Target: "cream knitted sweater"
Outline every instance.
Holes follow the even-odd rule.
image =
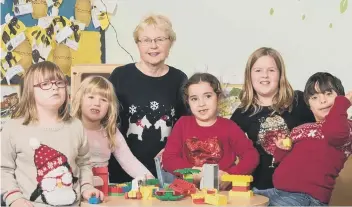
[[[23,119],[15,119],[7,122],[1,133],[1,193],[4,193],[4,199],[7,206],[19,198],[30,200],[34,206],[40,206],[55,205],[59,206],[68,205],[79,205],[81,194],[85,189],[92,188],[92,180],[93,176],[90,164],[89,147],[82,124],[77,118],[67,122],[58,124],[50,128],[42,128],[33,124],[23,126]]]

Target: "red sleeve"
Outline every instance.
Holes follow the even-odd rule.
[[[277,163],[281,162],[286,155],[291,151],[289,150],[285,150],[278,147],[276,147],[276,148],[273,155],[275,160],[275,163]]]
[[[324,136],[328,141],[330,145],[337,147],[343,146],[347,142],[352,138],[352,126],[347,117],[347,111],[348,109],[351,105],[350,101],[345,97],[344,96],[340,96],[336,97],[335,102],[329,113],[326,117],[324,123],[323,121],[322,130]]]
[[[162,158],[163,168],[167,171],[171,173],[173,173],[174,170],[193,167],[189,162],[183,159],[183,142],[182,131],[184,130],[183,126],[188,123],[185,123],[186,120],[185,117],[181,117],[176,123],[173,128],[171,133],[168,138],[167,141],[164,152],[163,151]]]
[[[238,125],[232,122],[231,123],[229,127],[230,129],[230,146],[234,153],[238,156],[240,160],[238,164],[231,167],[227,170],[225,171],[229,173],[229,174],[233,174],[246,175],[251,174],[255,169],[259,163],[259,155],[257,151],[254,147],[252,141],[248,139],[244,132],[240,129]]]

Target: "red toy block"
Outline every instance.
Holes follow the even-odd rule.
[[[197,190],[194,184],[188,182],[184,180],[179,179],[175,179],[174,182],[169,185],[169,188],[177,192],[186,196],[192,194],[196,193]]]
[[[103,192],[105,196],[108,196],[109,192],[108,179],[108,167],[95,167],[92,169],[94,177],[95,176],[99,176],[103,181],[103,186],[97,186],[96,188]]]
[[[250,186],[233,186],[232,189],[232,191],[246,192],[250,190]]]

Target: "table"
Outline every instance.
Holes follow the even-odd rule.
[[[198,207],[205,206],[212,206],[208,204],[193,204],[190,195],[178,201],[161,201],[157,199],[149,200],[144,200],[126,199],[122,196],[108,196],[103,203],[99,204],[90,204],[86,201],[82,202],[81,205],[83,207],[99,207],[122,206],[200,206]],[[235,197],[228,197],[228,202],[227,206],[268,206],[269,200],[267,197],[260,195],[255,195],[251,198]],[[228,192],[220,192],[224,195],[228,195]]]

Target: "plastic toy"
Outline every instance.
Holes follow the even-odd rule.
[[[227,197],[225,195],[215,194],[206,194],[205,197],[204,202],[208,204],[219,206],[223,206],[227,204]]]
[[[187,181],[191,183],[193,183],[193,174],[197,174],[201,172],[200,170],[196,169],[189,168],[185,168],[183,169],[179,169],[174,171],[174,173],[182,174],[182,178]]]
[[[192,199],[192,202],[195,204],[203,204],[220,205],[222,206],[227,204],[227,198],[225,195],[221,195],[219,194],[217,189],[202,189],[202,191],[191,195]]]
[[[291,148],[292,146],[292,140],[288,137],[285,138],[285,140],[284,138],[282,143],[284,147]]]
[[[145,183],[147,185],[149,185],[158,186],[156,187],[160,186],[159,180],[157,179],[147,179]]]
[[[155,194],[156,191],[160,189],[159,188],[155,186],[141,186],[140,189],[140,191],[142,195],[142,199],[145,200],[150,200],[154,198]]]
[[[197,189],[193,183],[190,183],[184,180],[179,179],[175,179],[174,182],[169,185],[169,189],[171,189],[178,193],[183,195],[185,196],[196,193]]]
[[[161,191],[156,191],[155,193],[155,197],[160,200],[163,201],[176,201],[181,199],[185,196],[181,194],[172,190],[159,190]]]
[[[138,200],[142,198],[142,193],[140,191],[132,190],[130,192],[126,192],[124,196],[126,200],[127,199],[138,199]]]
[[[203,171],[203,176],[200,183],[200,187],[201,189],[205,188],[210,189],[215,189],[219,190],[219,168],[217,164],[204,164],[203,166],[202,173]]]
[[[106,167],[97,167],[92,169],[93,171],[94,176],[97,176],[101,178],[103,182],[103,185],[101,186],[94,186],[98,189],[103,192],[106,197],[109,193],[108,175],[108,168]]]
[[[101,203],[101,200],[98,198],[94,196],[93,195],[90,199],[89,197],[88,203],[91,204],[97,204]]]
[[[232,188],[229,192],[229,196],[252,197],[253,195],[253,191],[250,190],[250,182],[254,181],[253,180],[253,177],[250,175],[232,175],[226,174],[228,175],[224,175],[221,177],[222,181],[228,181],[232,182]]]

